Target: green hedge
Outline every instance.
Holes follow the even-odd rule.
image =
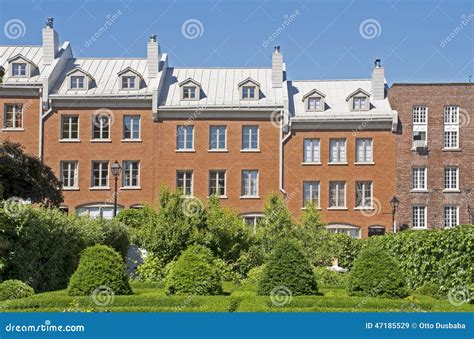
[[[35,294],[33,288],[21,281],[17,280],[6,280],[0,284],[0,301],[7,300],[13,300],[28,297]]]

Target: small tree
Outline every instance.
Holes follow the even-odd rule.
[[[309,295],[317,293],[317,286],[311,265],[305,256],[305,254],[301,247],[297,242],[290,240],[284,240],[279,243],[271,254],[257,285],[257,295],[270,295],[274,290],[282,287],[290,291],[292,295]]]

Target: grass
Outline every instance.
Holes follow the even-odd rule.
[[[447,299],[437,299],[427,296],[416,294],[404,299],[395,299],[348,296],[344,286],[320,286],[321,295],[292,297],[291,301],[282,306],[274,306],[269,296],[255,296],[255,286],[239,286],[229,283],[224,283],[225,296],[167,296],[164,291],[163,286],[159,284],[150,284],[134,282],[132,286],[134,294],[129,296],[114,296],[113,300],[108,306],[97,306],[90,297],[76,297],[68,296],[66,290],[42,293],[26,298],[15,300],[0,301],[0,312],[100,312],[104,311],[117,312],[259,312],[465,312],[474,312],[474,305],[464,304],[460,306],[451,305]]]

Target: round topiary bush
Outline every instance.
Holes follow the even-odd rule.
[[[305,256],[303,250],[299,244],[293,241],[285,240],[278,244],[270,255],[263,271],[257,283],[257,295],[271,295],[275,289],[283,288],[290,291],[291,295],[309,295],[317,293],[317,286],[311,265]]]
[[[378,296],[394,298],[402,298],[408,295],[406,287],[405,279],[396,262],[386,251],[374,246],[369,246],[362,250],[357,258],[354,262],[353,267],[350,273],[348,284],[348,291],[350,295],[373,296]]]
[[[18,299],[28,297],[35,293],[33,288],[23,282],[19,280],[6,280],[0,284],[0,301]]]
[[[178,259],[173,265],[166,278],[166,292],[169,294],[181,294],[204,295],[217,295],[223,293],[221,282],[220,275],[214,264],[214,257],[209,249],[202,246],[195,245],[190,247],[182,253]]]
[[[68,290],[68,295],[89,295],[99,288],[103,289],[105,288],[117,295],[124,295],[132,293],[129,283],[124,262],[120,254],[108,246],[99,245],[86,248],[81,254],[79,264],[77,269],[69,281]]]

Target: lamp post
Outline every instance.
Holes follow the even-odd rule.
[[[473,210],[470,205],[469,203],[467,207],[468,211],[468,219],[470,224],[473,224],[473,218],[474,220],[473,216],[474,216]]]
[[[393,196],[393,197],[390,202],[390,204],[392,208],[392,224],[393,232],[396,233],[395,216],[397,208],[399,204],[399,200],[395,197],[397,196]]]
[[[122,168],[121,167],[117,160],[115,160],[111,167],[112,175],[113,173],[115,183],[114,194],[114,209],[113,216],[115,217],[117,214],[117,198],[118,182],[118,178],[120,174]]]

